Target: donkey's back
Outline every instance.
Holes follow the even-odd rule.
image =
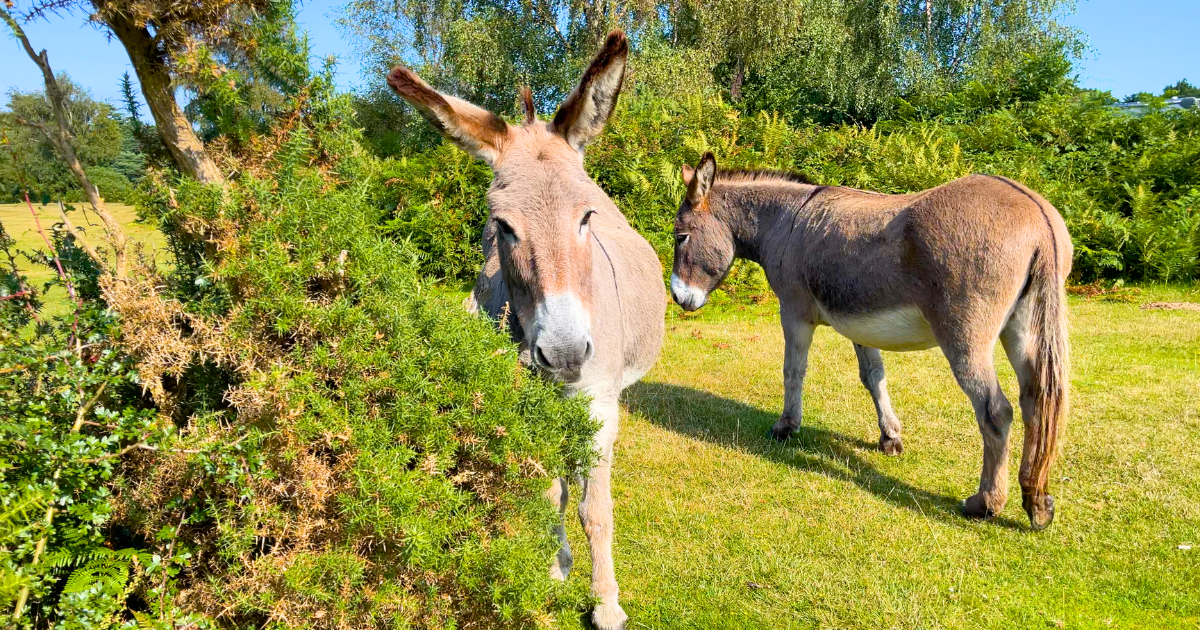
[[[917,317],[941,320],[940,310],[961,307],[963,302],[987,299],[1011,304],[1027,279],[1035,255],[1055,263],[1057,275],[1064,280],[1071,267],[1071,242],[1062,218],[1051,204],[1020,184],[1004,178],[976,174],[915,194],[890,195],[833,187],[818,191],[801,217],[785,217],[799,228],[776,231],[783,240],[762,253],[764,259],[784,272],[778,282],[787,293],[808,293],[823,320],[856,341],[887,350],[911,350],[937,345]],[[901,334],[890,345],[884,333],[893,326],[912,331],[913,339],[905,340]],[[868,339],[857,339],[850,329],[860,330]]]

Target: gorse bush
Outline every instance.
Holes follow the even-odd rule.
[[[108,291],[147,388],[180,428],[178,448],[131,459],[117,507],[121,524],[143,540],[164,540],[188,556],[173,584],[173,601],[225,623],[260,625],[268,619],[281,626],[521,627],[584,602],[580,593],[549,579],[546,566],[556,548],[549,533],[555,514],[541,496],[550,478],[588,466],[593,428],[583,401],[562,399],[555,388],[520,367],[514,347],[490,322],[467,314],[454,296],[441,297],[416,275],[417,250],[378,233],[383,214],[370,200],[386,174],[360,146],[357,132],[345,125],[348,98],[303,99],[306,114],[239,159],[244,175],[224,189],[156,178],[145,211],[162,223],[179,262],[171,294],[159,294],[153,283],[117,285]]]
[[[226,186],[207,186],[153,169],[144,180],[139,211],[167,234],[175,264],[165,274],[143,263],[125,278],[115,278],[63,237],[55,247],[79,302],[73,314],[47,322],[37,295],[11,266],[1,279],[4,347],[0,355],[0,438],[4,444],[0,505],[13,525],[4,536],[0,594],[11,599],[27,588],[24,627],[402,627],[407,628],[528,627],[570,617],[588,603],[585,586],[551,581],[547,568],[558,546],[550,530],[559,517],[542,495],[551,478],[588,470],[594,426],[584,400],[570,399],[518,363],[516,348],[491,321],[464,312],[460,295],[440,293],[417,272],[424,255],[415,243],[392,238],[390,223],[431,226],[450,179],[420,180],[420,165],[382,164],[363,148],[359,132],[347,124],[350,99],[332,94],[327,75],[319,75],[289,96],[285,116],[264,135],[243,127],[245,142],[221,144],[218,159],[239,169]],[[413,180],[427,211],[391,215],[380,200],[395,176]],[[465,244],[457,261],[442,261],[453,274],[473,264]],[[462,173],[485,176],[463,160]],[[455,208],[461,199],[450,194],[443,205]]]
[[[1075,276],[1081,282],[1101,278],[1164,281],[1200,278],[1197,195],[1200,190],[1200,111],[1158,110],[1136,118],[1111,109],[1106,98],[1085,92],[1065,94],[1053,91],[1030,103],[1006,96],[1001,107],[949,105],[939,114],[925,117],[914,108],[909,119],[879,121],[873,127],[794,125],[783,115],[765,112],[749,115],[717,99],[687,98],[676,102],[638,97],[622,103],[603,137],[588,151],[587,168],[632,222],[652,243],[669,269],[674,215],[684,191],[678,168],[684,163],[695,164],[704,151],[714,151],[722,167],[800,170],[818,182],[892,193],[916,192],[974,172],[1002,175],[1022,181],[1047,197],[1065,216],[1076,247]],[[398,164],[421,164],[423,178],[397,178],[391,191],[400,201],[392,228],[397,235],[421,243],[427,254],[422,264],[430,272],[453,275],[464,282],[473,279],[474,266],[447,263],[468,258],[458,249],[463,241],[478,242],[488,178],[438,148],[410,155]],[[766,291],[761,278],[737,268],[725,287],[737,294]]]

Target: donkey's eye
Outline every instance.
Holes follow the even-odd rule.
[[[510,224],[503,220],[496,218],[494,220],[500,233],[506,237],[515,239],[515,233]]]
[[[581,235],[588,229],[591,216],[597,212],[594,210],[588,210],[584,215],[580,222],[579,232]]]
[[[684,245],[688,240],[690,235],[686,233],[682,233],[680,234],[676,234],[675,238],[675,242],[677,247]]]

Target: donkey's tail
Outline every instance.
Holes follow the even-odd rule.
[[[1052,521],[1054,513],[1053,499],[1048,493],[1049,470],[1057,453],[1058,445],[1068,411],[1069,383],[1069,350],[1067,317],[1068,313],[1064,282],[1058,271],[1057,252],[1047,247],[1038,252],[1031,271],[1032,317],[1030,332],[1036,337],[1031,387],[1033,391],[1033,418],[1026,421],[1024,454],[1020,475],[1024,507],[1030,517],[1034,530],[1041,529]]]

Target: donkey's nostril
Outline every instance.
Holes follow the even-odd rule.
[[[534,360],[539,366],[547,368],[552,368],[554,367],[547,358],[541,346],[537,345],[534,352]]]
[[[583,359],[585,362],[593,356],[594,350],[592,341],[589,338],[586,342],[586,344]]]

